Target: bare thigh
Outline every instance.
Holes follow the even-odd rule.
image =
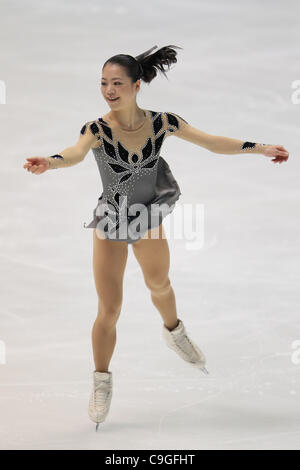
[[[148,238],[142,238],[132,245],[134,254],[142,270],[146,286],[153,291],[158,290],[168,289],[170,284],[169,278],[170,256],[168,241],[162,224],[158,228],[151,229],[147,232]],[[158,238],[149,238],[153,234]]]
[[[102,310],[106,313],[114,313],[121,308],[123,293],[123,280],[128,254],[128,244],[124,241],[112,241],[112,240],[97,238],[96,229],[93,229],[93,269],[95,285],[99,300],[99,310]]]

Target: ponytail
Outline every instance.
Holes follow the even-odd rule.
[[[141,64],[143,72],[141,78],[144,82],[149,83],[157,76],[157,69],[167,78],[166,71],[168,71],[173,63],[177,63],[177,52],[173,49],[182,49],[181,47],[175,46],[169,45],[171,46],[165,46],[159,49],[155,53],[148,55],[153,49],[158,48],[155,46],[148,51],[136,57],[136,60]],[[164,66],[168,66],[165,71]]]
[[[167,79],[166,73],[172,64],[177,62],[177,52],[173,49],[183,49],[180,47],[171,45],[169,46],[165,46],[159,49],[155,52],[151,54],[152,51],[158,47],[156,46],[135,57],[123,54],[119,54],[110,58],[103,64],[103,69],[107,63],[114,63],[124,67],[134,83],[139,79],[140,79],[146,83],[150,83],[157,75],[158,69]],[[165,70],[164,65],[168,68]]]

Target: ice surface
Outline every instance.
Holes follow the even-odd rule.
[[[300,104],[292,103],[292,83],[299,78],[299,3],[278,1],[201,1],[101,2],[94,0],[23,2],[1,1],[1,79],[6,84],[6,104],[0,105],[1,121],[1,310],[0,339],[6,350],[6,364],[0,364],[0,449],[299,449],[300,435],[299,377],[300,365],[292,359],[294,341],[300,340],[299,311],[299,192],[299,122]],[[92,232],[82,226],[90,220],[102,187],[91,150],[80,165],[35,176],[22,168],[27,156],[49,156],[76,142],[83,123],[109,112],[99,90],[101,67],[105,60],[116,53],[139,54],[153,46],[174,45],[184,47],[166,80],[161,74],[149,85],[142,84],[137,103],[143,108],[176,112],[194,126],[212,134],[285,146],[290,153],[289,162],[275,165],[263,155],[219,155],[174,136],[165,142],[162,151],[183,191],[178,208],[185,203],[204,204],[205,245],[196,250],[188,249],[186,240],[170,238],[171,262],[170,277],[176,297],[178,314],[190,334],[206,354],[210,377],[192,368],[166,347],[161,336],[161,316],[152,304],[139,266],[130,247],[124,282],[124,302],[117,328],[117,343],[111,364],[114,386],[110,415],[97,432],[87,413],[93,370],[91,331],[98,307],[92,272]]]

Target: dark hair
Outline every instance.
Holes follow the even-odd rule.
[[[149,84],[157,75],[157,70],[160,70],[164,75],[167,78],[164,67],[162,66],[167,65],[169,71],[171,63],[177,63],[177,57],[176,59],[177,52],[173,49],[182,49],[181,47],[170,45],[171,46],[166,46],[159,49],[151,55],[149,54],[158,46],[155,46],[143,53],[135,57],[125,54],[120,54],[113,56],[106,61],[101,69],[103,70],[106,64],[109,63],[117,64],[125,68],[128,76],[135,82],[140,79]]]

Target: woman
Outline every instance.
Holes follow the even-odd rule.
[[[159,70],[165,75],[164,65],[169,66],[177,62],[175,46],[166,46],[151,54],[157,45],[149,50],[135,58],[129,55],[120,54],[112,57],[105,62],[102,69],[101,93],[110,107],[110,112],[96,120],[87,122],[83,125],[77,143],[57,154],[49,157],[28,157],[24,168],[35,174],[40,174],[49,169],[56,169],[75,165],[84,159],[89,150],[93,151],[102,179],[103,190],[93,214],[93,219],[85,228],[93,228],[93,265],[95,284],[98,296],[98,314],[92,330],[92,339],[95,368],[93,375],[94,382],[89,404],[89,416],[97,425],[105,420],[109,410],[112,396],[112,372],[108,370],[116,342],[116,325],[121,310],[123,291],[123,279],[128,253],[128,244],[132,244],[134,254],[141,267],[145,282],[150,291],[152,301],[163,319],[163,336],[166,342],[182,359],[206,373],[206,359],[203,353],[188,336],[182,321],[177,318],[175,296],[169,278],[170,257],[168,244],[162,223],[163,218],[172,211],[181,191],[167,163],[159,154],[164,138],[173,134],[181,138],[219,154],[260,153],[279,163],[287,160],[289,155],[283,146],[245,142],[227,137],[211,135],[193,127],[175,113],[144,110],[138,107],[136,99],[142,81],[150,83]]]

